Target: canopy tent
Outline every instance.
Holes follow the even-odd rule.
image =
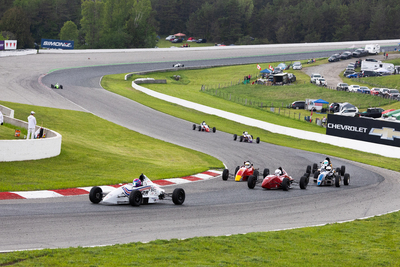
[[[272,72],[272,71],[268,69],[263,69],[265,70],[261,70],[260,73],[268,73],[268,74]]]
[[[181,33],[177,33],[175,34],[174,35],[174,36],[179,37],[187,36],[185,34]]]
[[[319,100],[314,101],[314,103],[327,104],[328,104],[330,103],[322,99],[317,99]]]

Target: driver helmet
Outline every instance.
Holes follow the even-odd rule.
[[[250,168],[251,166],[250,162],[246,161],[248,162],[245,162],[245,166],[246,168]]]
[[[132,184],[134,188],[135,187],[140,187],[142,184],[140,179],[136,178],[137,179],[134,179]]]
[[[323,162],[323,166],[328,166],[329,164],[328,160],[324,160]]]
[[[243,133],[246,135],[248,135],[248,133],[246,132]]]
[[[275,175],[279,176],[282,175],[282,171],[280,169],[276,169],[275,171]]]

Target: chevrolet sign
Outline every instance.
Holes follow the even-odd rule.
[[[74,47],[74,41],[57,40],[49,39],[42,39],[41,42],[41,47],[43,48],[62,49],[73,49]]]
[[[400,123],[382,120],[378,120],[366,118],[353,117],[349,117],[337,115],[328,114],[328,120],[326,130],[326,134],[351,139],[376,143],[393,146],[400,147]]]

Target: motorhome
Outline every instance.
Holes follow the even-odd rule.
[[[378,44],[369,44],[365,46],[365,50],[367,50],[369,54],[379,54],[380,52],[380,45]]]
[[[377,69],[379,73],[379,69],[383,69],[387,70],[391,73],[393,74],[395,72],[395,68],[394,64],[390,63],[375,62],[367,61],[363,60],[361,63],[361,71],[377,71]]]

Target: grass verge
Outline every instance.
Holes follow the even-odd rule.
[[[186,176],[212,168],[223,168],[222,162],[208,155],[145,136],[95,116],[89,113],[32,106],[6,102],[0,103],[15,110],[15,118],[26,120],[26,113],[34,108],[39,126],[44,121],[44,127],[57,131],[62,135],[62,147],[60,156],[47,159],[17,162],[0,162],[1,175],[0,180],[0,192],[11,191],[54,189],[88,186],[114,184],[128,182],[144,173],[153,179],[169,178]],[[14,135],[14,130],[10,127],[7,134]]]
[[[75,248],[18,252],[0,254],[0,266],[286,266],[399,266],[400,258],[399,247],[400,226],[398,222],[400,218],[399,212],[377,217],[345,223],[272,232],[253,233],[237,235],[216,237],[201,237],[182,240],[159,240],[146,243],[135,243],[93,248]]]

